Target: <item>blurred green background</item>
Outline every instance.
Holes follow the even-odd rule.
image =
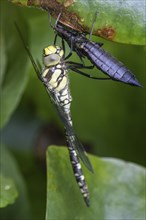
[[[42,49],[48,45],[53,44],[54,40],[54,33],[49,24],[47,12],[45,11],[33,8],[19,7],[3,1],[2,10],[2,18],[3,22],[2,30],[4,38],[5,50],[5,59],[1,51],[1,61],[5,63],[5,74],[2,81],[2,89],[9,76],[9,72],[14,63],[20,65],[11,77],[11,82],[15,76],[15,72],[19,76],[19,80],[16,80],[16,84],[20,85],[18,92],[19,97],[10,118],[1,131],[2,142],[8,147],[13,154],[24,177],[27,189],[29,193],[29,198],[31,205],[32,218],[39,219],[45,212],[45,178],[44,157],[45,147],[51,144],[66,145],[63,128],[46,92],[44,87],[38,79],[28,58],[14,26],[14,20],[18,24],[31,51],[35,59],[42,60]],[[73,100],[71,109],[75,130],[88,152],[99,156],[120,158],[125,160],[130,161],[143,165],[145,164],[145,136],[146,132],[145,111],[145,74],[146,70],[145,65],[145,48],[141,46],[125,45],[107,41],[93,36],[92,40],[104,43],[104,48],[121,61],[134,73],[143,86],[143,88],[136,88],[118,82],[110,81],[100,81],[92,80],[69,71],[70,85]],[[95,68],[92,72],[102,77],[104,75]],[[79,63],[78,57],[74,55],[69,59]],[[14,91],[8,90],[5,99]],[[36,197],[41,197],[40,201],[37,201]],[[59,39],[57,45],[61,45]],[[12,106],[15,101],[11,100]],[[12,47],[13,49],[10,54],[9,52]],[[23,71],[23,77],[20,76]],[[66,51],[69,52],[68,46]]]

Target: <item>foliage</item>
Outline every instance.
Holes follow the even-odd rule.
[[[47,0],[49,1],[43,0],[34,1],[22,0],[11,0],[12,3],[25,5],[34,6],[48,10],[56,18],[60,12],[62,12],[61,21],[67,25],[71,26],[73,28],[81,30],[88,33],[91,29],[92,25],[96,12],[98,13],[98,21],[95,26],[93,32],[95,35],[100,36],[106,39],[112,40],[118,42],[132,44],[145,45],[145,1],[130,1],[132,0],[117,1],[105,0],[107,1],[99,0],[85,0],[71,1],[61,0],[57,1]]]
[[[1,149],[0,166],[1,167],[0,172],[1,179],[0,186],[0,193],[1,195],[0,200],[1,198],[0,205],[1,203],[0,216],[1,216],[3,220],[9,220],[11,216],[11,220],[16,220],[20,219],[24,220],[29,217],[29,204],[27,196],[26,188],[23,177],[22,178],[21,172],[18,167],[17,163],[14,158],[12,154],[7,150],[6,146],[5,146],[0,145]]]
[[[119,160],[111,158],[99,158],[94,156],[90,156],[91,161],[94,169],[94,174],[90,173],[89,171],[85,170],[84,171],[89,187],[90,194],[91,204],[89,208],[85,206],[83,199],[80,194],[79,190],[76,186],[76,183],[72,174],[71,165],[68,164],[69,156],[66,148],[62,148],[58,151],[58,147],[53,146],[48,148],[47,155],[47,176],[48,181],[47,186],[47,207],[46,220],[57,219],[100,219],[104,220],[115,219],[122,219],[127,220],[131,219],[133,220],[140,219],[144,220],[145,216],[145,169],[141,167],[134,164]]]
[[[7,8],[5,3],[4,5],[4,2],[1,8],[2,17],[1,26],[1,31],[2,29],[1,36],[1,47],[2,49],[1,54],[2,52],[1,68],[2,72],[1,73],[1,77],[0,81],[1,89],[0,97],[1,103],[1,110],[0,127],[3,127],[8,121],[15,110],[21,98],[21,97],[26,85],[28,77],[28,74],[26,74],[27,68],[27,64],[25,65],[27,58],[25,55],[22,45],[18,38],[18,34],[14,30],[14,22],[16,17],[19,17],[19,21],[22,22],[24,28],[26,26],[21,18],[21,13],[17,10],[11,7]],[[14,19],[14,20],[9,21],[6,26],[5,24],[6,20],[8,15]],[[12,34],[11,35],[11,39],[9,33],[14,33]],[[18,59],[18,53],[19,55],[19,62]],[[23,63],[23,67],[22,69],[22,65]]]
[[[18,192],[15,184],[12,179],[10,179],[2,175],[0,177],[0,187],[1,191],[0,198],[0,208],[6,207],[9,203],[10,204],[14,203],[16,198],[17,198],[18,194]]]
[[[57,116],[51,104],[43,86],[38,80],[36,76],[14,26],[14,21],[18,24],[24,36],[25,40],[36,60],[41,60],[42,48],[54,42],[54,33],[49,25],[47,12],[26,7],[19,7],[5,1],[1,1],[1,13],[2,23],[0,40],[1,54],[1,73],[0,77],[1,93],[1,112],[2,142],[6,142],[9,147],[16,147],[20,149],[20,155],[14,154],[17,159],[17,163],[6,147],[2,152],[1,165],[4,168],[2,174],[14,187],[14,193],[7,194],[7,207],[1,209],[4,219],[34,219],[34,220],[43,218],[45,198],[45,174],[40,168],[40,163],[37,167],[33,157],[37,154],[36,149],[38,143],[32,134],[33,126],[37,121],[39,129],[40,124],[55,122],[58,129],[62,129]],[[145,161],[145,124],[144,120],[145,108],[145,90],[132,87],[115,82],[109,82],[93,81],[69,72],[70,76],[71,91],[73,97],[72,110],[74,125],[78,134],[85,144],[91,146],[90,151],[95,154],[123,158],[143,165]],[[77,186],[73,177],[66,149],[50,148],[47,152],[47,164],[48,183],[47,220],[55,216],[59,218],[61,213],[65,218],[73,215],[72,211],[77,214],[74,218],[96,217],[96,210],[101,218],[106,219],[119,216],[125,219],[128,217],[132,219],[136,218],[143,218],[144,213],[143,209],[144,197],[143,187],[144,181],[144,169],[138,165],[124,162],[116,159],[107,159],[90,156],[92,162],[95,170],[94,176],[84,169],[91,196],[91,206],[88,210],[84,204]],[[100,7],[102,6],[105,11],[106,15],[104,20],[104,13],[100,14],[98,18],[101,25],[109,20],[111,24],[115,23],[117,30],[117,34],[114,41],[143,45],[143,36],[142,3],[139,9],[135,3],[130,14],[136,15],[136,19],[128,15],[127,19],[132,18],[126,21],[126,15],[119,18],[124,21],[119,27],[117,13],[119,7],[111,7],[111,11],[99,1]],[[145,84],[144,79],[145,68],[144,64],[145,52],[142,46],[138,46],[117,44],[93,37],[93,41],[102,41],[105,43],[104,48],[122,61],[132,70],[143,85]],[[93,13],[90,20],[85,13],[76,11],[85,16],[84,20],[88,25],[89,30],[93,19]],[[28,146],[30,147],[29,154],[34,156],[29,158],[25,156],[24,151]],[[78,62],[77,56],[73,55],[70,59]],[[34,140],[28,143],[29,136],[33,136]],[[28,202],[25,184],[29,193],[29,201]],[[99,71],[94,69],[92,73],[99,75]],[[46,134],[50,138],[47,143],[52,143],[49,132]],[[55,133],[54,144],[57,139],[59,134]],[[123,1],[123,10],[125,11],[124,6],[129,1]],[[29,208],[34,211],[30,218]],[[66,11],[74,12],[74,7]],[[35,144],[35,154],[31,149]],[[21,4],[26,4],[26,0],[22,0]],[[129,27],[134,27],[135,32],[132,31]],[[43,148],[41,143],[40,157]],[[86,3],[81,7],[86,7],[87,1],[83,1]],[[108,4],[116,2],[114,1],[108,1]],[[21,177],[23,172],[25,180]],[[56,41],[60,46],[60,40]],[[19,0],[14,2],[20,4]],[[81,4],[81,0],[76,3]],[[16,125],[20,122],[20,127]],[[38,1],[28,1],[31,2],[40,2]],[[66,52],[70,51],[67,47]]]

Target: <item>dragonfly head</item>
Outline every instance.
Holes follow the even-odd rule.
[[[44,47],[43,54],[43,62],[46,67],[53,66],[59,64],[61,60],[62,57],[63,59],[64,51],[62,50],[63,49],[57,46],[51,46],[53,45],[49,46],[45,48]]]

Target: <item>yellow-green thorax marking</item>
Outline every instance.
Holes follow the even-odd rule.
[[[65,88],[67,86],[68,82],[68,78],[67,74],[66,65],[63,61],[63,57],[64,53],[62,49],[60,47],[56,46],[49,46],[44,49],[43,58],[43,62],[45,66],[41,74],[43,78],[45,83],[47,83],[47,85],[49,89],[53,89],[54,91],[59,92]]]

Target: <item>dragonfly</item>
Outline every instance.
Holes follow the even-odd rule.
[[[70,48],[70,52],[69,55],[65,58],[67,59],[71,56],[73,51],[75,51],[83,64],[83,68],[87,68],[84,64],[83,58],[87,58],[97,69],[101,71],[105,74],[109,76],[111,80],[119,81],[133,86],[142,87],[142,86],[133,73],[121,62],[114,57],[108,52],[106,51],[102,48],[103,44],[103,43],[91,41],[91,38],[94,25],[96,21],[97,15],[97,13],[96,13],[92,26],[89,37],[89,40],[86,36],[86,33],[82,33],[73,29],[70,28],[60,23],[59,20],[61,13],[60,13],[56,21],[56,22],[55,26],[52,26],[56,33],[55,42],[53,43],[56,43],[57,36],[60,36],[62,39],[66,41]]]
[[[65,48],[59,47],[60,46],[50,45],[43,49],[43,68],[41,68],[41,65],[37,63],[33,57],[31,52],[30,52],[29,48],[25,42],[22,34],[18,25],[15,23],[16,28],[21,39],[25,49],[29,57],[35,71],[39,79],[44,85],[49,96],[57,111],[64,126],[65,130],[66,137],[68,145],[68,149],[73,171],[76,181],[78,184],[83,197],[86,204],[88,206],[90,205],[90,201],[88,187],[82,169],[81,165],[80,160],[81,159],[85,166],[93,173],[93,169],[91,163],[83,146],[79,140],[74,130],[72,121],[71,112],[70,110],[72,98],[69,87],[68,69],[74,68],[75,64],[74,62],[67,62],[65,58]],[[76,67],[80,67],[80,65],[76,64]],[[63,46],[64,47],[64,43]]]

